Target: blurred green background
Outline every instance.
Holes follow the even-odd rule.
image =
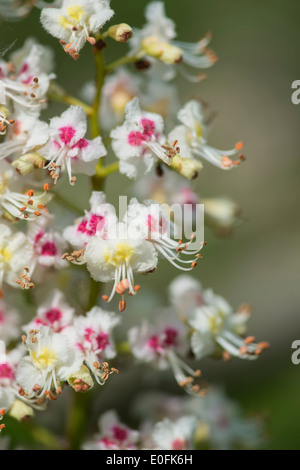
[[[208,30],[213,33],[211,47],[219,56],[218,64],[207,70],[207,80],[197,85],[191,85],[180,79],[181,101],[197,96],[210,104],[211,109],[219,113],[210,137],[210,144],[220,148],[230,148],[238,140],[244,140],[247,160],[236,172],[222,172],[206,163],[194,185],[202,196],[230,196],[242,207],[247,222],[235,232],[234,236],[226,240],[217,238],[207,228],[205,237],[208,244],[196,275],[206,287],[211,287],[235,306],[245,301],[252,304],[254,312],[248,329],[258,338],[268,340],[273,347],[257,361],[249,363],[237,360],[227,364],[206,360],[201,368],[206,379],[224,385],[229,395],[241,403],[246,413],[258,412],[267,420],[268,434],[266,449],[300,449],[300,367],[291,363],[291,344],[294,339],[300,339],[299,282],[299,143],[300,107],[291,103],[291,83],[300,77],[299,51],[300,47],[300,2],[279,0],[187,0],[183,1],[165,0],[167,14],[176,21],[179,38],[184,41],[196,41]],[[42,43],[51,45],[56,50],[57,64],[56,70],[58,82],[75,95],[83,83],[94,76],[91,49],[86,45],[77,64],[66,56],[54,38],[48,36],[39,24],[39,13],[36,9],[21,23],[1,25],[0,42],[5,46],[17,38],[15,48],[21,47],[24,40],[29,35],[35,36]],[[112,0],[111,4],[116,13],[113,22],[126,22],[135,27],[144,24],[144,10],[147,0]],[[119,378],[122,396],[113,394],[113,386],[104,390],[97,411],[119,404],[120,408],[134,399],[132,381],[137,374]],[[171,280],[177,273],[166,263],[161,263],[159,271],[148,280],[165,301],[162,281]],[[124,177],[118,177],[118,182],[109,178],[107,187],[110,199],[115,200],[119,193],[126,193],[129,181]],[[125,53],[127,45],[111,45],[110,59]],[[82,208],[89,195],[83,184],[79,188]],[[51,420],[50,412],[41,421]],[[54,113],[51,106],[48,113]]]

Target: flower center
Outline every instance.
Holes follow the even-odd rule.
[[[105,256],[105,262],[115,266],[119,266],[125,263],[129,262],[129,261],[134,253],[134,248],[127,243],[125,242],[123,243],[118,243],[112,253],[107,250]]]
[[[58,359],[58,357],[55,351],[56,350],[51,349],[47,346],[38,351],[39,352],[32,351],[31,350],[30,355],[35,365],[40,369],[45,369],[50,366],[56,363]]]
[[[4,248],[0,249],[0,256],[2,257],[2,261],[5,263],[9,263],[10,259],[11,261],[12,255],[11,250],[8,248]]]
[[[61,15],[59,19],[60,25],[66,29],[72,28],[75,26],[77,26],[85,12],[81,5],[74,5],[67,8],[67,15],[65,16]]]
[[[56,245],[52,242],[48,242],[44,243],[41,249],[41,254],[44,256],[54,256],[57,254],[57,250]]]

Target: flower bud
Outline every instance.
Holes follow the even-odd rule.
[[[133,35],[133,31],[131,27],[127,24],[126,23],[122,23],[120,24],[111,26],[108,30],[107,32],[108,36],[118,42],[127,42]]]
[[[195,179],[198,175],[199,170],[201,169],[203,165],[200,161],[194,159],[188,158],[183,158],[178,154],[177,154],[173,157],[171,165],[171,169],[172,168],[183,176],[188,179]]]
[[[175,64],[180,63],[182,59],[183,51],[179,48],[168,43],[164,42],[158,41],[156,37],[152,36],[144,39],[141,44],[143,50],[146,54],[163,62],[167,64]]]
[[[32,408],[27,405],[22,401],[16,399],[13,403],[10,409],[9,414],[9,415],[19,421],[25,420],[25,419],[33,416],[34,412]]]
[[[78,371],[74,374],[70,376],[67,380],[70,386],[77,392],[85,392],[89,390],[93,387],[94,383],[91,375],[88,368],[84,365],[82,365]]]
[[[204,205],[205,215],[205,222],[211,227],[216,230],[218,234],[222,235],[226,235],[230,234],[235,227],[239,224],[240,220],[240,214],[241,210],[239,206],[233,201],[229,199],[219,197],[221,198],[208,198],[201,201]]]
[[[22,156],[16,160],[12,162],[12,166],[17,170],[17,172],[23,175],[27,175],[28,174],[36,168],[38,168],[44,164],[45,160],[45,159],[36,153],[30,153]]]

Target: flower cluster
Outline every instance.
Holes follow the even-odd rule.
[[[88,440],[82,438],[86,413],[80,400],[74,400],[72,427],[67,438],[59,439],[58,447],[107,450],[231,448],[256,446],[255,438],[260,436],[260,428],[255,422],[243,420],[235,407],[218,391],[203,382],[199,366],[204,357],[229,360],[234,356],[243,359],[256,359],[269,345],[245,334],[251,309],[244,304],[235,312],[225,299],[202,287],[196,278],[184,273],[172,281],[168,275],[176,269],[186,273],[194,270],[202,257],[201,251],[206,244],[199,222],[204,213],[199,205],[204,204],[205,222],[219,234],[231,234],[241,221],[239,207],[229,198],[200,196],[191,181],[198,176],[205,160],[224,171],[237,168],[244,159],[242,142],[238,141],[232,149],[223,151],[212,146],[208,139],[211,120],[198,97],[181,103],[175,79],[178,73],[196,85],[205,77],[201,71],[216,63],[216,55],[208,46],[212,36],[208,33],[194,44],[178,40],[174,21],[167,17],[163,2],[156,1],[147,3],[145,25],[139,29],[124,23],[106,25],[114,14],[109,0],[2,0],[0,4],[0,16],[5,20],[19,21],[38,7],[42,27],[58,41],[66,53],[63,60],[74,65],[87,41],[92,49],[96,74],[86,69],[86,79],[78,98],[56,83],[54,51],[29,37],[20,48],[0,55],[0,421],[7,415],[21,421],[46,408],[49,401],[54,402],[64,393],[85,393],[104,384],[114,372],[114,379],[106,390],[122,389],[124,379],[129,388],[143,382],[148,373],[159,379],[145,381],[145,386],[167,380],[170,375],[187,394],[184,398],[144,396],[142,424],[136,431],[121,422],[116,411],[109,410],[105,398],[101,402],[103,412],[99,420],[99,432]],[[111,41],[129,44],[124,55],[114,60],[108,60]],[[169,289],[169,306],[165,308],[149,278]],[[130,185],[131,201],[119,196],[119,212],[113,203],[120,194],[121,180]],[[32,423],[32,439],[46,447],[50,433],[36,431]],[[113,302],[109,312],[105,305],[119,295],[119,312],[124,312],[129,298],[134,296],[126,313],[118,314]],[[136,367],[141,374],[136,381],[126,376]],[[114,172],[120,177],[110,187],[104,188]],[[132,414],[141,415],[138,400]],[[67,409],[73,400],[66,399]],[[171,271],[165,271],[166,260]],[[199,273],[205,279],[205,268]],[[3,445],[16,445],[8,440]],[[6,427],[2,420],[0,431]],[[179,208],[179,219],[174,208]]]

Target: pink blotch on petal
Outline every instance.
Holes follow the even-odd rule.
[[[76,132],[76,130],[71,126],[66,126],[59,128],[59,136],[62,142],[66,145],[68,145],[71,141],[74,136],[75,136]]]
[[[53,308],[49,310],[45,313],[45,316],[49,323],[53,324],[55,322],[59,321],[62,317],[62,312],[57,308]]]
[[[47,242],[43,244],[41,248],[41,252],[42,256],[56,256],[58,252],[56,245],[52,242]]]
[[[132,146],[138,147],[142,146],[146,139],[145,135],[139,131],[133,131],[129,133],[128,138],[128,144]]]
[[[6,363],[2,363],[1,365],[0,363],[0,378],[6,378],[12,380],[14,379],[14,373],[11,367]]]
[[[155,129],[155,122],[149,119],[144,118],[141,120],[141,124],[144,130],[143,134],[148,137],[152,137],[153,134]]]
[[[114,426],[112,429],[113,434],[115,439],[120,442],[121,442],[125,441],[128,435],[128,431],[125,429],[119,426]]]

